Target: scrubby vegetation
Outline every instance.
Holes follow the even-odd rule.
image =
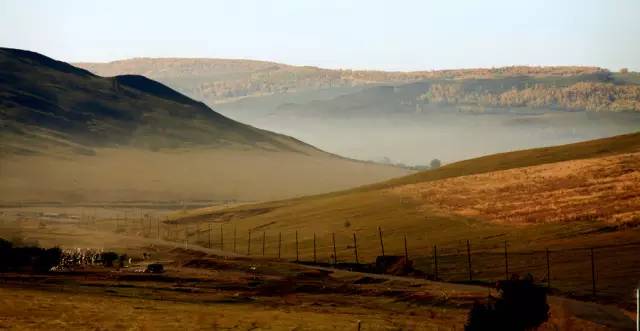
[[[465,327],[465,331],[487,330],[522,331],[535,329],[547,320],[549,316],[549,306],[547,303],[547,297],[545,289],[534,284],[533,279],[529,277],[522,279],[515,278],[511,280],[498,282],[496,287],[500,293],[500,297],[497,298],[489,297],[487,304],[476,303],[469,313],[467,325]]]
[[[108,267],[112,267],[114,262],[119,258],[118,254],[114,252],[103,252],[100,257],[104,266]]]
[[[0,271],[22,271],[29,270],[39,272],[47,272],[53,267],[59,264],[62,254],[61,248],[56,248],[58,247],[46,249],[34,246],[14,247],[11,242],[0,238]]]

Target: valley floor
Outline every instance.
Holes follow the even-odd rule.
[[[3,274],[0,289],[0,327],[17,330],[50,329],[70,329],[195,330],[200,329],[267,330],[357,330],[359,324],[361,330],[463,330],[467,312],[474,300],[483,300],[488,290],[478,287],[443,284],[396,278],[391,280],[381,279],[370,284],[356,285],[367,276],[346,272],[326,273],[274,262],[228,260],[213,256],[202,256],[185,251],[181,254],[194,254],[187,264],[196,261],[209,266],[201,269],[184,267],[173,262],[168,273],[161,276],[142,274],[136,271],[94,270],[81,270],[61,275],[23,275]],[[612,307],[586,303],[560,298],[551,298],[551,318],[540,330],[632,330],[633,322],[624,312]],[[253,273],[247,272],[251,267],[259,269]]]
[[[185,250],[176,243],[100,230],[91,230],[78,221],[31,221],[27,219],[17,222],[5,219],[0,226],[0,236],[9,237],[21,234],[26,241],[37,239],[42,245],[56,244],[65,247],[99,247],[129,254],[134,260],[132,265],[121,269],[90,266],[79,266],[67,271],[46,274],[16,273],[0,273],[0,328],[15,330],[103,329],[160,330],[188,329],[281,330],[463,330],[467,312],[475,300],[484,300],[490,291],[485,287],[435,282],[420,279],[314,268],[269,258],[251,258],[195,246]],[[633,330],[632,314],[616,307],[550,296],[551,317],[540,330]],[[146,265],[153,262],[162,262],[167,270],[162,274],[142,273]],[[143,253],[151,254],[151,258],[141,259]],[[32,227],[33,223],[46,225]]]

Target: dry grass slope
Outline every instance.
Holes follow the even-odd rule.
[[[389,189],[396,194],[419,201],[426,206],[435,207],[442,211],[492,221],[503,222],[507,224],[524,224],[552,222],[573,222],[579,220],[601,220],[616,226],[640,226],[640,163],[640,152],[603,157],[560,162],[473,175],[456,177],[435,181],[404,185]]]
[[[409,254],[419,259],[419,266],[430,270],[432,247],[437,244],[441,254],[464,257],[466,239],[470,240],[474,251],[480,256],[475,263],[481,278],[490,281],[504,276],[502,248],[506,240],[512,252],[521,252],[518,272],[532,272],[531,266],[536,265],[535,274],[542,280],[547,270],[538,266],[544,263],[544,248],[551,248],[554,252],[586,247],[636,242],[640,231],[638,224],[638,152],[640,148],[640,134],[631,134],[582,143],[499,154],[468,160],[378,184],[334,193],[259,204],[251,204],[214,211],[199,210],[174,214],[172,219],[191,226],[213,223],[222,224],[230,238],[232,230],[238,231],[239,252],[247,252],[248,231],[253,232],[254,254],[258,254],[263,231],[267,242],[267,255],[274,256],[279,232],[283,239],[283,255],[289,258],[295,257],[295,232],[298,232],[300,257],[307,260],[313,258],[313,237],[315,233],[318,259],[326,263],[333,259],[332,234],[336,234],[337,258],[342,261],[354,261],[352,234],[358,236],[358,251],[361,261],[372,261],[380,252],[377,227],[382,226],[386,254],[403,255],[403,236],[408,235]],[[640,272],[634,246],[600,250],[598,260],[602,271],[599,282],[607,294],[624,301],[631,300],[630,289]],[[558,264],[555,284],[568,290],[580,290],[581,295],[590,293],[590,270],[588,251],[579,251],[554,256]],[[451,262],[452,279],[462,280],[466,279],[466,261],[460,259]],[[543,255],[526,253],[543,251]]]

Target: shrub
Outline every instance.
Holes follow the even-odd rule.
[[[163,273],[164,271],[164,267],[162,264],[158,263],[151,263],[153,264],[149,264],[146,269],[145,272],[150,273]]]
[[[120,255],[118,261],[119,261],[118,265],[120,269],[121,268],[125,267],[126,263],[128,259],[128,255],[127,254],[124,254]]]
[[[546,293],[546,289],[534,284],[532,276],[524,279],[514,279],[507,281],[498,282],[496,287],[500,293],[500,297],[496,298],[490,297],[486,304],[475,303],[469,314],[467,323],[465,327],[465,331],[488,330],[500,330],[518,331],[531,330],[536,328],[548,319],[549,307],[547,303]]]
[[[100,257],[101,257],[102,262],[105,267],[113,267],[113,262],[117,260],[119,256],[117,253],[113,252],[103,252]]]
[[[62,256],[62,252],[60,248],[53,248],[45,249],[34,246],[19,247],[15,247],[12,242],[0,238],[0,271],[16,271],[29,270],[39,272],[47,272],[53,267],[59,264]]]
[[[12,248],[12,243],[2,238],[0,238],[0,251],[3,251],[8,250]]]
[[[46,250],[42,249],[38,258],[36,258],[33,265],[34,271],[42,272],[46,272],[50,270],[54,267],[59,264],[62,256],[62,250],[57,247],[53,248],[46,249]]]

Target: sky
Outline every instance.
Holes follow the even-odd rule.
[[[0,46],[33,50],[63,61],[76,62],[102,62],[137,57],[241,58],[273,61],[297,65],[310,65],[331,68],[394,70],[429,70],[453,68],[494,67],[514,65],[591,65],[616,70],[624,67],[640,72],[640,0],[563,0],[499,1],[495,0],[401,1],[296,0],[160,1],[130,1],[0,0]]]

